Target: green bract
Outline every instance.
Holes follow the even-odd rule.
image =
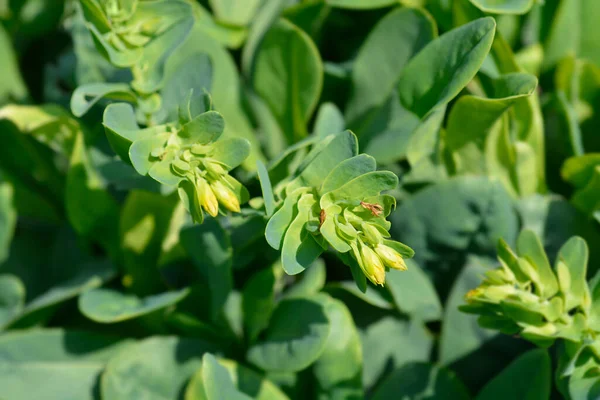
[[[351,258],[344,258],[351,268],[358,285],[365,291],[363,274],[375,284],[384,285],[386,268],[406,270],[403,258],[411,258],[415,254],[408,246],[390,239],[390,223],[385,219],[396,205],[395,197],[381,192],[396,189],[398,182],[396,175],[390,172],[376,170],[376,160],[365,154],[358,155],[358,140],[350,130],[339,134],[327,136],[315,144],[294,174],[275,188],[280,207],[270,218],[265,231],[265,237],[270,245],[282,253],[282,266],[287,273],[292,275],[302,272],[324,251],[331,247],[339,253],[348,253]],[[361,275],[356,266],[360,267]]]

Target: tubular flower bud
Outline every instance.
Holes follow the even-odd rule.
[[[396,251],[390,247],[383,244],[377,244],[375,247],[375,251],[380,258],[381,258],[385,265],[391,268],[403,271],[405,271],[408,269],[402,256]]]
[[[229,188],[221,181],[215,181],[210,184],[218,200],[224,207],[233,212],[240,212],[240,204],[238,199],[234,192]]]
[[[202,178],[197,180],[196,192],[198,197],[199,203],[209,215],[214,217],[218,216],[219,204],[215,195],[215,194],[206,180]]]
[[[365,237],[369,243],[374,244],[380,243],[382,240],[382,235],[374,225],[367,223],[363,223],[362,226],[362,230]]]
[[[364,268],[363,271],[369,280],[378,285],[383,285],[385,281],[385,268],[381,260],[377,254],[367,245],[363,245],[361,250],[361,254],[362,262]]]

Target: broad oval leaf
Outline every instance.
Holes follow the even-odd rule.
[[[352,69],[352,93],[345,111],[346,118],[358,135],[362,135],[379,108],[383,107],[385,103],[392,94],[400,77],[401,71],[410,59],[435,37],[436,29],[431,17],[422,10],[415,8],[397,8],[388,13],[371,31],[358,53]],[[365,4],[373,1],[364,1]]]
[[[148,400],[160,400],[177,398],[182,391],[186,382],[200,366],[203,353],[216,351],[215,345],[198,340],[172,337],[166,337],[152,337],[129,346],[110,359],[102,375],[101,384],[101,391],[102,397],[116,400],[138,398],[144,398]]]
[[[42,398],[50,400],[63,400],[68,399],[93,400],[97,399],[97,388],[99,376],[107,363],[115,354],[127,347],[127,341],[114,336],[107,336],[96,333],[89,333],[56,329],[14,331],[0,336],[0,385],[2,389],[2,396],[14,400],[28,400],[32,398]]]
[[[114,277],[117,271],[111,263],[105,260],[103,261],[91,261],[78,266],[78,272],[71,278],[63,282],[54,285],[48,290],[30,301],[16,314],[11,319],[4,321],[3,325],[0,321],[0,331],[5,327],[18,328],[27,328],[44,321],[53,315],[59,305],[67,301],[75,298],[81,294],[100,286]]]
[[[316,297],[308,298],[296,298],[283,300],[279,303],[272,316],[264,340],[250,347],[247,356],[248,360],[257,366],[268,371],[291,372],[299,371],[307,367],[317,360],[325,348],[330,330],[330,322],[327,317],[326,310],[326,304],[323,300]]]
[[[433,321],[441,319],[442,313],[442,307],[440,301],[433,285],[428,277],[414,261],[410,260],[405,260],[408,270],[404,271],[390,270],[386,275],[386,287],[389,291],[398,309],[415,319],[426,322]]]
[[[431,42],[408,63],[403,71],[398,84],[398,89],[401,102],[404,107],[422,118],[433,109],[447,103],[457,95],[469,82],[476,74],[490,50],[494,36],[496,25],[494,19],[489,16],[472,22],[448,32]]]
[[[230,381],[227,385],[231,384],[238,392],[248,395],[257,400],[288,400],[288,397],[275,385],[270,381],[256,372],[233,361],[225,359],[218,359],[213,362],[213,368],[222,368],[229,376],[229,380],[221,375],[221,379]],[[205,355],[202,367],[195,373],[186,389],[185,396],[185,400],[205,400],[220,399],[219,395],[223,393],[221,387],[222,383],[218,382],[209,375],[205,375],[204,371],[207,354]],[[211,391],[212,397],[207,394],[207,386],[212,386]]]
[[[479,393],[476,398],[478,400],[497,400],[511,398],[517,398],[531,400],[544,400],[550,398],[552,379],[551,362],[550,357],[545,349],[537,349],[528,352],[519,357],[484,387]]]
[[[362,351],[360,337],[348,308],[339,300],[327,299],[326,311],[331,327],[325,349],[313,366],[313,371],[318,384],[318,393],[322,396],[330,396],[334,398],[360,398],[364,396],[362,385]]]
[[[174,292],[168,292],[156,295],[140,298],[134,295],[127,295],[115,290],[99,288],[85,292],[78,300],[79,310],[87,317],[94,321],[102,323],[115,323],[135,318],[167,307],[175,304],[183,299],[189,293],[188,289],[184,289]]]
[[[323,66],[318,50],[308,35],[286,20],[279,20],[265,36],[256,57],[256,63],[252,79],[254,89],[267,103],[284,131],[288,136],[288,142],[293,143],[307,135],[307,123],[317,104],[323,84]]]

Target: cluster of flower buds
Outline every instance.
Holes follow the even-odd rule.
[[[178,121],[145,129],[130,129],[137,126],[133,109],[130,105],[122,103],[109,105],[105,112],[105,121],[119,120],[120,125],[104,123],[109,137],[118,137],[112,141],[132,140],[126,155],[139,174],[149,176],[160,183],[172,187],[177,187],[180,198],[195,222],[202,223],[205,212],[214,217],[221,211],[240,212],[240,205],[248,200],[248,194],[243,185],[228,173],[243,162],[250,152],[250,145],[247,140],[235,137],[221,138],[225,125],[224,119],[218,112],[211,110],[210,97],[206,94],[194,98],[192,93],[180,104]]]
[[[554,270],[551,267],[539,238],[532,231],[523,231],[518,238],[517,245],[518,254],[514,253],[505,242],[501,241],[498,248],[501,267],[486,273],[486,278],[481,285],[466,295],[467,305],[460,307],[463,311],[480,315],[479,321],[482,326],[510,334],[517,334],[541,346],[548,346],[559,338],[574,342],[586,342],[588,337],[595,337],[600,331],[600,325],[597,313],[586,278],[588,255],[588,250],[584,240],[576,237],[569,240],[559,251]]]
[[[282,267],[290,274],[301,272],[322,252],[330,247],[343,255],[341,259],[351,267],[355,279],[359,282],[356,272],[377,285],[384,285],[387,268],[406,270],[405,258],[411,258],[415,254],[408,246],[390,239],[389,231],[391,224],[386,219],[396,204],[395,197],[381,193],[396,188],[399,179],[390,171],[377,171],[375,160],[366,154],[359,155],[355,135],[347,131],[336,135],[329,135],[307,155],[308,162],[297,173],[293,179],[282,183],[275,188],[283,199],[278,210],[269,220],[265,235],[270,245],[276,249],[282,248]]]
[[[406,248],[402,245],[400,251],[396,250],[398,243],[388,240],[390,224],[385,218],[395,203],[395,199],[391,196],[382,195],[367,201],[360,201],[356,204],[344,202],[334,204],[321,212],[320,218],[322,222],[320,232],[328,242],[332,244],[340,252],[350,251],[352,256],[358,264],[365,275],[374,284],[383,285],[385,281],[386,267],[403,271],[407,269],[402,253],[406,253]]]

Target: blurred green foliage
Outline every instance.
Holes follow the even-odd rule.
[[[588,399],[600,396],[597,264],[600,260],[600,143],[596,133],[600,118],[600,2],[594,0],[61,0],[0,0],[0,319],[0,399],[158,399],[479,399]]]

